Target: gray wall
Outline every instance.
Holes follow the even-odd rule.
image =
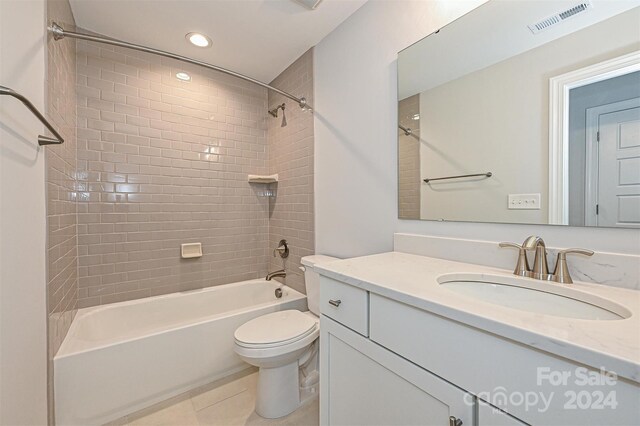
[[[27,108],[11,96],[0,96],[0,425],[43,425],[47,423],[47,366],[46,247],[47,241],[46,221],[45,152],[50,148],[38,148],[37,135],[46,131]],[[0,5],[0,83],[17,91],[26,97],[41,111],[45,111],[46,99],[46,1],[1,0]]]
[[[316,252],[347,257],[393,250],[393,231],[427,235],[495,241],[520,241],[530,234],[541,235],[550,246],[565,247],[575,246],[620,253],[639,253],[640,230],[603,228],[580,228],[565,226],[528,225],[398,220],[397,151],[397,53],[401,50],[481,3],[481,1],[416,1],[396,2],[371,0],[353,14],[315,47],[315,108]]]

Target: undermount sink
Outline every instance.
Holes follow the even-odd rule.
[[[565,285],[526,278],[479,274],[448,274],[439,277],[438,282],[442,287],[454,292],[479,301],[486,302],[514,309],[547,315],[584,320],[622,320],[630,317],[631,313],[628,309],[612,301],[587,293],[573,289]]]

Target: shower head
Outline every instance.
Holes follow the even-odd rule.
[[[268,113],[275,118],[279,117],[278,116],[278,110],[281,109],[282,111],[283,118],[282,120],[281,127],[285,127],[287,124],[285,113],[285,103],[282,103],[282,104],[270,110],[268,110]]]

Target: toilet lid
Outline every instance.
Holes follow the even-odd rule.
[[[309,334],[315,329],[317,322],[309,316],[297,310],[287,310],[264,315],[249,321],[238,328],[235,332],[234,336],[236,341],[252,345],[267,345],[272,346],[275,344],[282,345],[296,340]]]

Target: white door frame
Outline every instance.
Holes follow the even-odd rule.
[[[596,211],[592,208],[598,200],[599,146],[597,138],[597,133],[599,129],[599,118],[601,115],[617,111],[638,107],[638,97],[626,100],[616,102],[587,109],[586,114],[586,154],[585,177],[585,197],[584,201],[585,211],[585,226],[598,226]]]
[[[570,90],[579,87],[627,74],[640,70],[640,50],[631,53],[557,76],[550,79],[549,140],[549,224],[569,224],[568,194],[569,196],[568,179],[569,169],[568,165],[569,137],[568,133],[569,107],[569,98]]]

